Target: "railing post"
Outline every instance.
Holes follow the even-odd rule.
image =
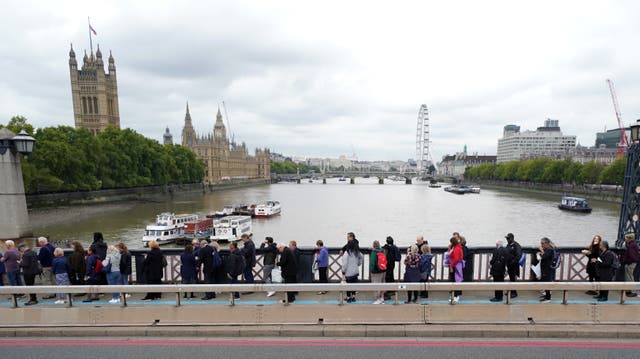
[[[127,307],[127,293],[120,293],[121,297],[121,306],[123,307]]]
[[[621,290],[620,299],[620,304],[624,304],[626,299],[626,292],[625,290]]]
[[[397,305],[398,305],[398,293],[397,289],[394,293],[394,304]]]
[[[233,306],[235,305],[235,300],[233,292],[230,292],[230,305]]]
[[[339,291],[338,294],[339,298],[338,299],[339,305],[343,305],[344,303],[343,304],[344,299],[343,298],[344,296],[343,291]]]
[[[66,294],[67,298],[67,307],[72,307],[72,294],[70,293],[68,293]]]
[[[181,306],[181,294],[179,291],[175,293],[176,297],[176,306],[179,307]]]
[[[12,294],[12,304],[13,308],[17,308],[18,307],[18,303],[17,294]]]
[[[506,303],[507,305],[511,303],[510,298],[511,300],[511,290],[507,290],[506,295]]]
[[[563,290],[563,295],[562,304],[566,305],[567,303],[567,290]]]

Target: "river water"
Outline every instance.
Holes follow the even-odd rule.
[[[446,192],[441,188],[430,188],[424,183],[415,181],[412,185],[386,180],[384,185],[377,184],[377,178],[357,178],[354,185],[332,178],[324,186],[320,181],[276,184],[194,195],[177,196],[162,202],[137,202],[114,204],[99,204],[51,209],[35,209],[30,215],[35,235],[47,235],[53,240],[78,240],[84,244],[90,244],[93,232],[102,231],[108,243],[123,241],[131,248],[140,248],[145,226],[155,221],[155,216],[162,212],[207,214],[229,204],[259,203],[268,200],[279,200],[283,206],[281,215],[266,219],[253,219],[254,240],[258,243],[266,236],[272,236],[278,242],[297,241],[300,247],[312,247],[319,238],[329,247],[341,246],[345,241],[347,232],[354,231],[362,246],[370,246],[374,239],[383,242],[390,234],[401,247],[414,243],[417,235],[423,235],[432,246],[445,247],[453,231],[457,231],[466,237],[470,247],[491,246],[509,232],[513,232],[517,241],[524,246],[536,246],[542,236],[549,237],[560,246],[586,246],[595,233],[614,243],[620,204],[592,201],[593,213],[581,214],[558,210],[559,196],[554,194],[532,194],[501,190],[482,189],[480,194],[458,195]]]

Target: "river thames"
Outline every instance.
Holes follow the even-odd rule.
[[[279,200],[283,206],[281,215],[266,219],[253,219],[254,242],[259,243],[267,236],[272,236],[278,242],[297,241],[300,247],[312,247],[319,238],[329,247],[341,246],[345,241],[347,232],[354,231],[362,246],[370,246],[373,240],[384,241],[387,236],[391,235],[399,246],[413,244],[417,235],[424,235],[432,246],[445,247],[453,231],[457,231],[466,237],[470,247],[494,245],[497,239],[503,239],[507,232],[513,232],[517,241],[524,246],[537,246],[541,237],[546,236],[562,247],[587,245],[594,234],[600,234],[606,241],[615,242],[620,204],[591,201],[593,211],[590,215],[562,211],[556,208],[561,196],[554,194],[534,194],[500,190],[483,189],[480,194],[458,195],[446,192],[441,188],[429,188],[424,182],[415,182],[411,185],[386,180],[384,185],[377,185],[377,178],[357,178],[354,185],[331,178],[325,186],[320,181],[276,184],[230,190],[204,194],[179,196],[159,202],[133,202],[113,204],[100,204],[35,210],[30,214],[35,235],[47,235],[52,240],[78,240],[84,244],[90,244],[93,232],[101,231],[108,243],[125,242],[131,248],[140,248],[145,226],[155,221],[155,216],[161,212],[196,213],[202,216],[230,204],[260,203],[269,200]]]

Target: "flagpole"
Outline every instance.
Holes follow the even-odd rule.
[[[92,44],[91,27],[90,23],[90,19],[88,16],[88,28],[90,41],[90,45],[91,55],[93,52]]]

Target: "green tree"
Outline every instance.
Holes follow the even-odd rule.
[[[616,185],[621,185],[624,183],[624,179],[626,167],[626,159],[622,158],[614,161],[603,169],[599,177],[598,182],[603,184]]]
[[[579,177],[583,167],[582,163],[577,162],[573,162],[569,161],[571,163],[566,166],[564,170],[562,179],[563,183],[576,184],[582,184]]]
[[[565,169],[572,162],[569,160],[556,160],[548,163],[545,167],[539,182],[548,183],[555,183],[557,184],[562,183]]]
[[[22,116],[18,115],[11,118],[9,122],[6,126],[9,130],[17,134],[23,129],[31,136],[35,135],[34,134],[34,129],[32,125],[28,123],[28,120]],[[4,125],[0,124],[0,129],[5,127]]]
[[[603,169],[603,165],[599,163],[593,162],[588,162],[582,168],[578,177],[578,184],[593,184],[598,183],[599,176]]]

